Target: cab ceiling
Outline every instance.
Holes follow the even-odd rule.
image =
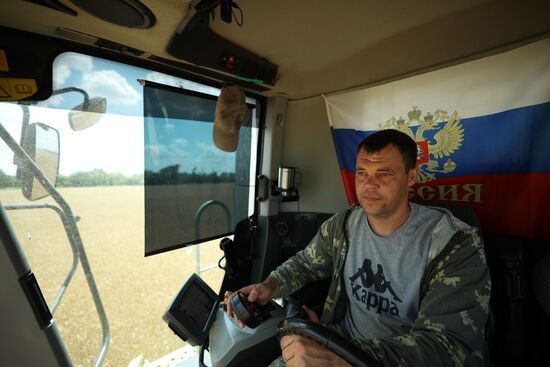
[[[264,95],[285,94],[292,100],[305,98],[394,79],[512,47],[550,34],[550,2],[543,0],[512,1],[506,0],[417,0],[413,1],[345,0],[279,0],[275,1],[235,0],[244,13],[243,26],[221,22],[218,12],[210,25],[213,31],[278,66],[278,82]],[[6,0],[0,2],[0,25],[8,27],[63,38],[57,30],[61,27],[122,44],[146,52],[139,58],[147,58],[151,55],[182,62],[166,52],[166,47],[189,8],[191,0],[141,0],[155,15],[157,23],[150,29],[135,29],[112,24],[90,15],[67,0],[59,1],[78,12],[76,17],[26,1]]]

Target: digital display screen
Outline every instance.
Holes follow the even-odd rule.
[[[207,321],[214,302],[215,302],[198,284],[192,283],[186,292],[178,308],[182,313],[184,315],[201,327],[204,327]]]
[[[196,274],[192,274],[180,291],[162,318],[168,323],[169,328],[184,340],[193,345],[202,345],[206,342],[211,324],[214,322],[218,303],[218,295],[209,287],[207,283]]]

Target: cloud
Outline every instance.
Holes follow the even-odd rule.
[[[165,120],[164,127],[164,128],[168,133],[172,131],[175,127],[175,125],[169,122],[167,121],[169,120]]]
[[[169,146],[162,144],[153,144],[145,146],[146,168],[148,170],[156,171],[169,165],[180,164],[180,171],[189,171],[193,166],[189,166],[189,163],[193,158],[189,152],[185,149],[189,144],[187,140],[182,138],[171,141]]]
[[[167,147],[165,145],[161,144],[156,144],[152,145],[146,145],[145,148],[146,152],[149,152],[152,156],[156,156],[157,157],[161,155],[166,155],[168,151]]]
[[[94,71],[84,74],[82,80],[81,87],[88,92],[91,97],[98,96],[105,97],[108,104],[128,106],[136,106],[141,99],[140,93],[130,85],[125,77],[113,70],[103,70],[101,71]]]
[[[235,168],[235,155],[233,154],[222,151],[213,145],[206,144],[201,142],[195,143],[200,150],[199,156],[194,157],[197,167],[206,172],[234,172]]]
[[[71,74],[71,70],[69,66],[67,65],[61,65],[59,66],[54,68],[53,78],[54,82],[54,88],[58,88],[58,86],[63,85],[68,78],[69,78]]]
[[[213,145],[202,142],[196,142],[196,145],[201,149],[203,154],[213,157],[221,157],[228,156],[228,153],[223,151],[219,149]]]
[[[175,149],[180,149],[184,147],[187,147],[188,145],[189,144],[187,139],[183,138],[177,138],[179,139],[174,139],[171,144],[171,147]]]
[[[195,167],[200,172],[210,173],[211,172],[235,172],[235,154],[222,151],[212,145],[201,142],[195,142],[195,149],[190,149],[190,143],[187,139],[182,138],[171,141],[169,145],[157,144],[145,145],[146,169],[156,171],[169,165],[180,164],[179,172],[191,172]]]
[[[168,148],[164,145],[160,144],[155,144],[153,145],[147,145],[144,147],[145,151],[145,169],[147,170],[158,171],[159,169],[164,167],[166,161],[169,156],[168,152]]]
[[[54,74],[54,89],[61,88],[66,81],[72,74],[73,71],[77,71],[83,74],[92,70],[93,70],[93,60],[91,56],[83,55],[75,53],[65,53],[56,58],[53,66]]]
[[[57,95],[51,96],[50,98],[45,101],[41,101],[37,103],[37,106],[48,107],[56,107],[63,106],[65,102],[65,99],[63,95],[59,94]]]
[[[74,73],[79,73],[81,78],[75,85],[87,91],[90,97],[100,96],[107,98],[107,102],[115,105],[128,106],[136,106],[141,100],[141,94],[129,84],[127,79],[115,70],[95,70],[92,57],[75,53],[65,53],[56,58],[54,65],[54,89],[58,89],[66,86],[65,84]],[[47,102],[49,106],[59,106],[60,100]]]

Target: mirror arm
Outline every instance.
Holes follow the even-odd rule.
[[[52,96],[66,93],[71,92],[77,92],[82,94],[84,98],[83,107],[83,111],[87,110],[89,106],[89,97],[88,93],[84,90],[80,88],[74,87],[65,87],[67,88],[63,88],[56,90],[52,91]]]

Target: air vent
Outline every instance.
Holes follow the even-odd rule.
[[[99,37],[95,43],[96,46],[107,49],[115,51],[126,54],[130,54],[136,56],[140,56],[144,54],[145,52],[141,50],[137,49],[124,45],[115,42],[100,38]]]
[[[107,50],[116,51],[116,52],[134,56],[141,56],[145,54],[145,51],[144,51],[128,46],[112,41],[104,39],[67,28],[58,27],[56,31],[59,35],[77,42],[89,45],[94,45]]]

